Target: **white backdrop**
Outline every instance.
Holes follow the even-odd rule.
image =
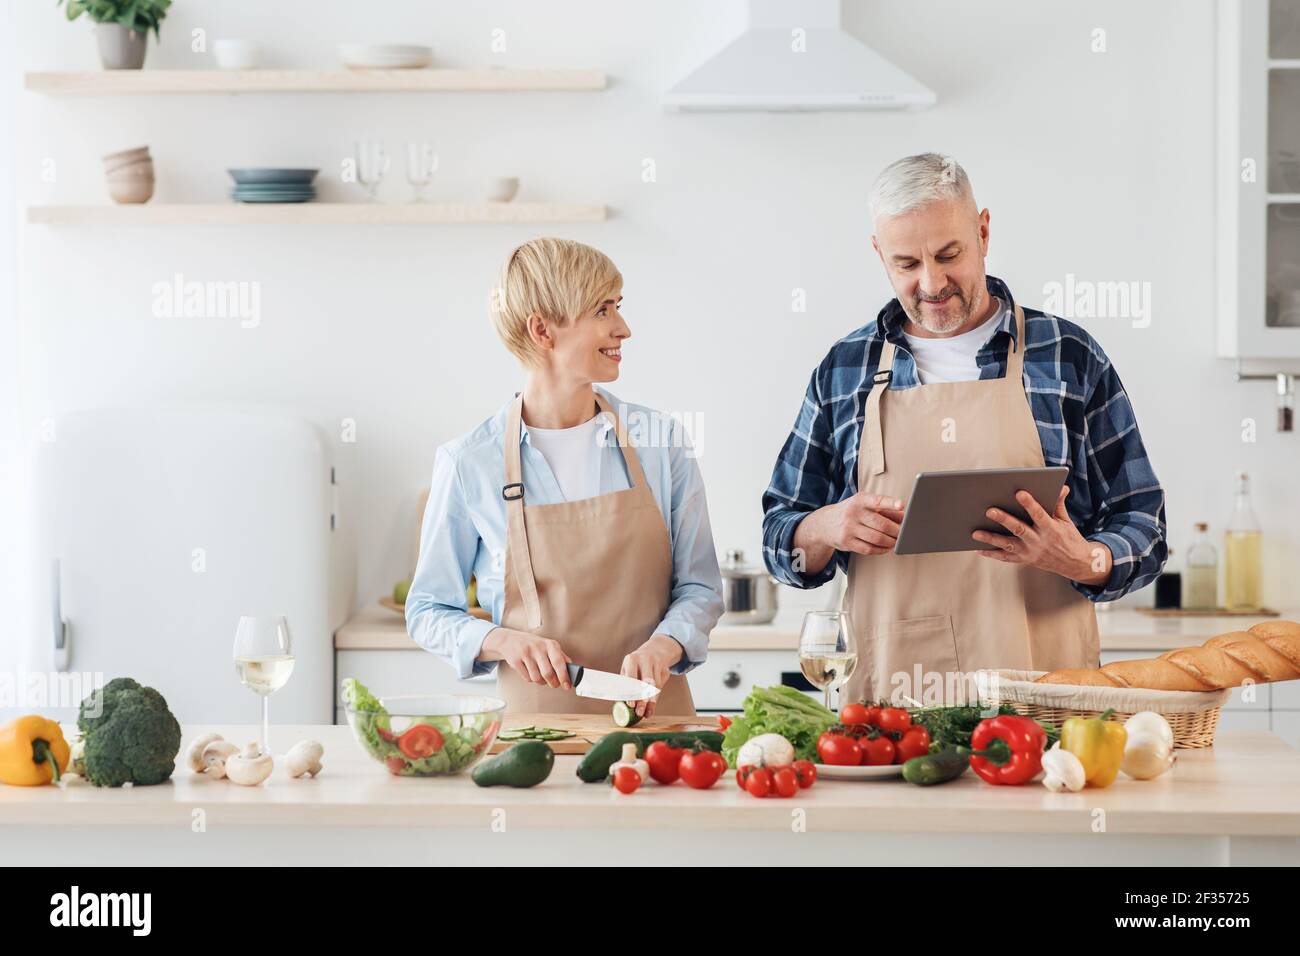
[[[695,422],[718,547],[760,551],[760,498],[813,366],[836,338],[873,317],[892,293],[869,245],[866,186],[887,161],[928,148],[953,153],[971,173],[979,202],[993,212],[989,271],[1006,279],[1023,304],[1042,304],[1045,283],[1081,280],[1151,282],[1153,321],[1147,329],[1119,319],[1084,321],[1112,357],[1129,391],[1158,474],[1167,488],[1172,544],[1181,555],[1195,520],[1208,520],[1217,538],[1230,511],[1233,470],[1250,470],[1266,532],[1265,599],[1293,605],[1300,509],[1296,504],[1300,435],[1277,435],[1269,386],[1233,384],[1231,363],[1214,358],[1213,7],[1209,0],[1067,5],[1036,0],[848,2],[850,30],[939,93],[938,108],[910,114],[674,115],[661,111],[658,95],[731,37],[744,21],[740,2],[371,2],[177,0],[147,67],[205,66],[189,49],[190,31],[260,40],[267,65],[334,67],[337,40],[428,42],[441,64],[604,68],[613,84],[604,94],[221,96],[77,99],[18,94],[16,191],[19,204],[105,201],[99,156],[148,143],[158,170],[157,202],[222,200],[228,165],[319,165],[322,199],[360,198],[338,175],[355,138],[381,138],[397,156],[381,196],[404,202],[402,144],[417,138],[435,143],[441,162],[432,198],[479,198],[487,174],[520,175],[521,198],[608,202],[614,213],[608,223],[547,229],[600,246],[621,266],[632,333],[616,395],[686,415]],[[417,500],[437,445],[496,410],[521,380],[487,322],[486,294],[506,250],[538,231],[518,226],[113,229],[22,225],[20,267],[21,441],[37,442],[41,422],[74,408],[193,399],[264,403],[308,417],[337,438],[352,419],[357,443],[346,450],[360,601],[370,602],[408,572]],[[22,3],[16,12],[18,56],[5,81],[23,70],[97,69],[93,34],[50,4]],[[152,286],[180,274],[187,279],[260,282],[262,316],[256,329],[230,319],[158,319],[151,314]],[[1258,442],[1242,443],[1241,420],[1258,418]],[[495,28],[505,30],[506,53],[489,50]],[[794,289],[806,290],[807,312],[792,312]],[[1095,29],[1105,30],[1106,53],[1092,52]]]

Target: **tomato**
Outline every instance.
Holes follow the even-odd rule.
[[[907,711],[901,708],[882,708],[876,725],[882,730],[901,733],[906,731],[911,725],[911,718]]]
[[[642,782],[640,774],[631,766],[618,767],[613,778],[613,785],[621,794],[630,794],[639,788]]]
[[[746,789],[746,785],[748,778],[754,770],[759,769],[756,765],[745,765],[737,769],[735,777],[738,787],[743,790]]]
[[[761,798],[766,796],[772,791],[773,779],[771,771],[766,768],[755,768],[748,776],[745,786],[746,791],[755,797]]]
[[[895,763],[903,763],[910,759],[928,754],[931,740],[928,731],[924,726],[914,725],[905,732],[902,738],[896,745]]]
[[[811,761],[805,760],[797,760],[791,765],[797,776],[798,785],[802,790],[812,786],[817,777],[817,772],[815,764]]]
[[[408,763],[402,758],[395,755],[385,759],[385,764],[392,774],[397,775],[401,774],[406,767]]]
[[[777,796],[784,798],[792,798],[799,788],[798,778],[796,773],[791,766],[783,766],[776,769],[773,773],[773,788]]]
[[[866,723],[874,726],[878,725],[882,708],[875,705],[871,705],[866,708],[867,713],[866,716],[867,718]]]
[[[863,740],[861,764],[871,766],[891,765],[894,761],[895,749],[894,741],[883,735],[872,739]]]
[[[726,760],[714,751],[702,750],[704,751],[687,751],[681,758],[679,766],[681,779],[689,786],[696,789],[708,789],[714,785],[726,769]]]
[[[722,714],[717,715],[717,720],[719,731],[725,732],[731,724],[731,720]]]
[[[413,760],[418,760],[432,755],[442,749],[444,741],[442,735],[439,730],[431,725],[422,723],[416,723],[403,732],[397,740],[397,745],[400,751],[407,757]]]
[[[475,753],[480,753],[485,748],[491,746],[500,727],[500,722],[497,720],[493,720],[485,731],[479,743],[473,748]]]
[[[819,737],[817,747],[818,756],[823,764],[834,765],[856,765],[861,763],[861,748],[856,740],[844,735],[826,732]]]
[[[648,765],[650,777],[661,784],[671,784],[680,778],[680,762],[685,750],[681,748],[675,748],[663,741],[655,741],[646,748],[645,759]]]
[[[846,725],[862,725],[868,723],[868,710],[865,705],[857,703],[851,703],[843,707],[839,715],[840,723]]]

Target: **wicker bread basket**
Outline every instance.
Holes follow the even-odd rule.
[[[1173,731],[1175,749],[1211,748],[1222,706],[1231,694],[1228,689],[1203,692],[1175,691],[1036,683],[1034,679],[1046,672],[1013,670],[980,670],[975,675],[981,705],[987,707],[1005,703],[1013,706],[1022,714],[1058,727],[1068,718],[1074,716],[1094,717],[1108,709],[1116,710],[1114,718],[1122,721],[1140,711],[1152,711],[1165,717]]]

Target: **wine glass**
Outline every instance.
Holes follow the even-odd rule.
[[[271,754],[269,740],[269,695],[284,686],[293,671],[294,663],[290,633],[286,618],[282,616],[269,617],[241,616],[237,626],[234,644],[234,659],[236,672],[241,682],[261,698],[261,752]]]
[[[380,183],[388,171],[391,161],[382,143],[363,141],[357,141],[356,146],[357,177],[360,184],[366,189],[368,200],[372,202],[378,201],[377,192]]]
[[[805,614],[800,637],[800,663],[803,676],[824,692],[824,703],[827,709],[832,709],[831,691],[844,685],[852,674],[857,662],[857,649],[854,641],[850,614],[845,611],[812,611]]]
[[[430,182],[439,165],[439,158],[431,144],[425,143],[407,143],[407,179],[414,192],[412,202],[422,202],[424,189]]]

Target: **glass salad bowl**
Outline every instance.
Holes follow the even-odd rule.
[[[506,705],[505,701],[495,697],[443,694],[376,698],[353,678],[344,681],[343,701],[352,734],[361,748],[396,776],[441,776],[459,773],[471,767],[486,754],[496,739]]]

